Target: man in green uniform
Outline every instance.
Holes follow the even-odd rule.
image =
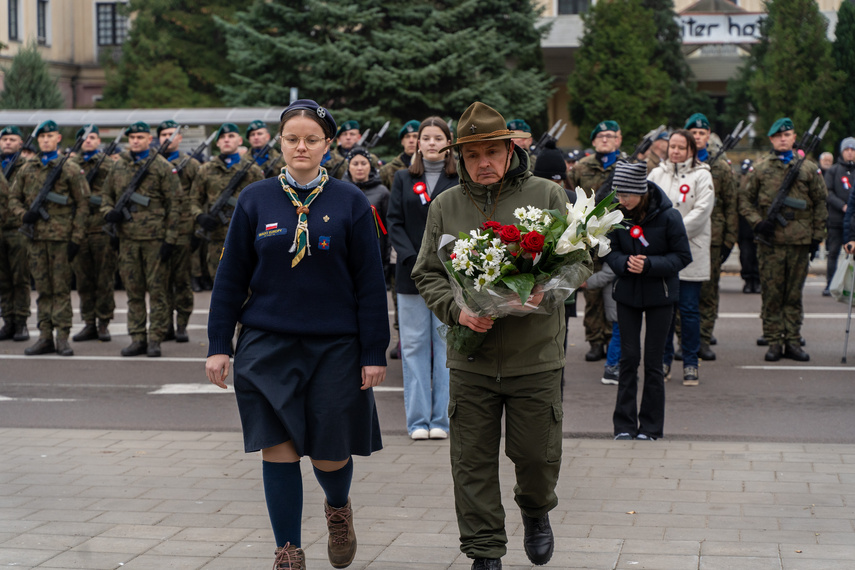
[[[719,286],[721,267],[729,255],[738,237],[738,212],[736,180],[729,161],[725,155],[720,155],[711,166],[715,197],[714,207],[711,216],[710,273],[710,279],[702,284],[700,295],[701,341],[698,356],[703,360],[715,360],[716,356],[710,347],[719,305]],[[697,146],[699,160],[708,163],[711,157],[707,148],[711,132],[710,123],[702,113],[696,113],[689,118],[685,126],[692,134]]]
[[[43,188],[47,178],[61,161],[57,150],[62,138],[54,121],[48,120],[37,127],[35,133],[40,151],[38,159],[27,162],[16,177],[11,189],[10,208],[13,215],[22,223],[32,229],[32,239],[29,244],[30,270],[38,293],[37,310],[39,340],[24,351],[28,356],[55,352],[62,356],[73,356],[73,351],[69,344],[69,335],[72,323],[71,286],[71,263],[79,251],[84,238],[88,209],[89,187],[80,166],[66,160],[43,205],[47,220],[37,211],[29,210]],[[56,342],[52,336],[56,328]]]
[[[187,326],[194,307],[194,297],[191,282],[190,258],[195,249],[191,246],[194,236],[195,226],[193,217],[190,212],[189,201],[191,187],[200,167],[199,162],[191,157],[178,174],[181,185],[181,192],[173,198],[180,212],[177,231],[176,246],[168,261],[168,277],[166,287],[169,311],[167,332],[164,341],[174,340],[178,342],[188,342]],[[176,170],[187,156],[180,153],[178,149],[183,136],[179,133],[172,141],[163,154]],[[168,120],[161,123],[156,130],[161,145],[165,145],[179,126],[175,121]]]
[[[30,277],[28,255],[28,239],[18,231],[20,220],[11,214],[9,207],[9,192],[11,186],[26,160],[21,152],[10,169],[8,180],[0,173],[0,313],[5,321],[0,331],[0,341],[12,339],[19,341],[30,340],[26,321],[30,315]],[[17,126],[12,125],[0,130],[0,165],[4,172],[24,143],[22,133]]]
[[[590,137],[596,153],[579,160],[568,175],[571,189],[580,188],[589,196],[604,187],[610,192],[610,184],[604,186],[612,176],[618,159],[626,157],[619,150],[622,140],[620,128],[616,121],[607,120],[601,122],[592,130]],[[592,290],[584,289],[585,313],[583,322],[585,330],[585,339],[590,345],[590,350],[585,356],[585,361],[597,361],[605,357],[605,348],[611,335],[611,325],[606,321],[601,289]],[[602,263],[597,256],[593,255],[595,273],[602,268]]]
[[[115,275],[117,268],[117,239],[111,240],[104,230],[103,216],[100,212],[103,187],[113,163],[111,157],[105,157],[91,179],[86,231],[80,250],[73,263],[80,302],[81,317],[85,324],[84,328],[71,338],[76,342],[92,340],[111,341],[111,336],[108,326],[114,315],[115,305],[114,293]],[[83,170],[88,180],[102,156],[100,132],[96,125],[91,125],[91,131],[84,141],[79,154],[71,159]],[[78,131],[77,136],[82,136],[85,126]]]
[[[738,199],[739,211],[753,228],[758,245],[757,252],[761,281],[763,334],[769,345],[765,361],[778,361],[782,356],[800,361],[809,361],[809,356],[800,346],[803,313],[802,294],[810,260],[814,255],[825,236],[827,213],[826,203],[827,190],[818,166],[809,160],[803,161],[796,180],[789,188],[780,214],[788,221],[786,226],[767,219],[767,210],[774,200],[784,178],[797,159],[792,155],[797,136],[790,118],[781,118],[774,123],[768,133],[774,151],[755,163],[753,172],[749,173]]]
[[[133,356],[145,354],[150,357],[161,357],[161,343],[166,336],[169,320],[169,310],[166,292],[169,260],[176,246],[182,193],[180,182],[172,165],[160,155],[153,160],[127,206],[132,218],[127,220],[122,210],[116,207],[128,188],[133,176],[149,163],[150,153],[157,152],[150,148],[152,137],[149,125],[143,122],[136,122],[127,128],[128,148],[115,163],[105,183],[101,210],[107,223],[117,226],[120,243],[118,266],[128,299],[128,331],[132,343],[121,351],[122,356]],[[146,291],[150,301],[150,316],[147,334]]]
[[[268,143],[272,138],[267,126],[262,120],[257,120],[250,123],[247,128],[246,133],[247,140],[250,144],[250,151],[255,159],[257,164],[262,171],[265,177],[275,177],[279,175],[281,168],[285,166],[281,153],[274,148],[265,151],[265,148]]]
[[[250,153],[240,156],[238,149],[242,142],[238,127],[232,123],[224,123],[218,130],[216,141],[220,154],[209,162],[201,166],[192,184],[191,195],[191,214],[203,231],[207,232],[207,250],[209,274],[215,279],[216,273],[228,228],[228,223],[224,224],[220,218],[209,213],[211,207],[221,195],[235,175],[246,168],[227,205],[222,212],[228,222],[230,218],[241,190],[252,183],[263,179],[263,174]]]
[[[558,184],[531,175],[527,152],[514,146],[510,139],[526,137],[524,133],[507,129],[505,120],[497,111],[477,101],[464,112],[459,122],[457,143],[447,148],[459,147],[461,185],[439,195],[429,209],[425,235],[412,276],[429,309],[446,325],[459,324],[486,335],[482,345],[470,358],[448,346],[448,366],[450,370],[450,446],[456,510],[462,551],[473,560],[474,570],[498,570],[506,550],[507,540],[498,469],[503,414],[506,428],[505,454],[516,464],[515,500],[522,512],[525,552],[533,564],[545,564],[553,555],[554,541],[548,514],[558,503],[555,491],[561,460],[562,409],[560,387],[563,368],[565,323],[563,303],[555,312],[508,318],[472,317],[457,306],[442,260],[437,255],[439,241],[444,234],[458,235],[491,220],[505,224],[514,224],[513,210],[527,206],[566,211],[566,194]]]
[[[413,156],[416,151],[418,142],[418,132],[420,124],[417,120],[410,120],[403,126],[399,132],[399,139],[403,148],[403,152],[398,155],[391,161],[380,168],[379,173],[382,182],[387,188],[391,190],[394,179],[395,172],[402,169],[409,168]]]

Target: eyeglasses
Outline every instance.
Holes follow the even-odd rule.
[[[599,134],[595,137],[595,140],[607,140],[612,139],[617,137],[618,136],[614,134],[610,134],[603,133]]]
[[[326,139],[316,136],[311,135],[306,137],[299,137],[290,135],[280,138],[281,144],[291,149],[296,149],[301,139],[308,149],[316,149],[323,145],[326,141]]]

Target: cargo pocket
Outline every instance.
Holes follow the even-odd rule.
[[[448,407],[449,423],[449,429],[451,433],[450,442],[450,456],[451,460],[459,460],[462,455],[461,451],[462,447],[460,442],[458,421],[457,404],[456,399],[450,399]]]
[[[549,428],[549,438],[547,444],[547,462],[553,462],[561,460],[562,451],[563,429],[563,405],[559,402],[553,402],[552,407],[551,422]]]

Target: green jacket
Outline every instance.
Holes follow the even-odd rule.
[[[103,187],[113,163],[111,158],[107,157],[102,164],[89,187],[90,187],[89,205],[86,209],[87,213],[86,230],[86,234],[98,234],[103,233],[104,220],[100,210],[103,199],[102,195]],[[82,169],[86,178],[100,158],[100,154],[95,155],[91,160],[85,162],[82,153],[76,155],[69,160]]]
[[[797,179],[790,188],[787,197],[796,201],[795,207],[785,204],[780,212],[789,222],[785,228],[776,222],[772,243],[790,245],[808,245],[813,241],[822,241],[825,237],[826,231],[827,209],[826,205],[827,191],[823,178],[816,164],[806,159],[802,164]],[[796,159],[785,165],[775,154],[771,153],[754,164],[754,170],[748,174],[738,198],[739,212],[745,218],[752,228],[758,223],[766,218],[768,209],[774,200],[786,173],[792,166]]]
[[[388,189],[392,188],[395,173],[399,170],[408,168],[412,157],[408,157],[405,163],[403,157],[408,155],[403,154],[402,152],[391,161],[383,165],[379,170],[379,174],[381,181]]]
[[[275,148],[270,148],[268,155],[268,159],[262,164],[258,165],[263,174],[270,167],[270,171],[267,177],[277,177],[280,173],[282,167],[286,166],[284,160],[280,151]],[[249,153],[253,153],[253,149],[250,149]]]
[[[192,184],[196,177],[201,167],[199,161],[194,158],[191,158],[179,175],[181,190],[179,209],[180,213],[178,225],[178,236],[193,236],[195,225],[195,218],[192,214],[190,205],[190,201]],[[180,154],[174,160],[170,161],[176,169],[186,156]]]
[[[565,213],[567,197],[563,189],[553,182],[530,175],[527,153],[517,148],[504,182],[485,186],[473,183],[460,160],[458,168],[462,184],[448,189],[431,202],[422,243],[412,276],[429,309],[446,325],[457,324],[460,309],[455,303],[447,272],[437,253],[439,240],[443,234],[450,234],[456,238],[460,232],[468,232],[481,226],[497,202],[493,219],[504,224],[514,224],[513,210],[529,205],[544,209],[557,209]],[[565,326],[563,304],[554,314],[534,314],[522,317],[513,316],[497,319],[481,347],[471,360],[448,347],[447,367],[490,376],[516,376],[563,368],[565,363],[564,346]]]
[[[13,229],[13,223],[14,219],[11,215],[9,208],[10,187],[4,175],[0,171],[0,230],[7,230],[6,224],[9,223],[9,229]]]
[[[194,220],[198,215],[208,212],[210,207],[215,203],[234,175],[249,162],[253,163],[231,197],[236,201],[241,191],[250,184],[263,179],[263,173],[248,151],[235,166],[228,169],[223,161],[218,156],[201,166],[198,173],[193,182],[191,191],[190,204],[191,213]],[[212,232],[210,237],[214,241],[224,241],[229,226],[225,225]],[[228,206],[223,210],[226,217],[230,219],[234,206]]]
[[[123,222],[117,226],[120,239],[142,240],[159,240],[174,244],[177,240],[177,230],[180,217],[181,200],[183,193],[179,180],[171,163],[162,156],[158,156],[144,177],[136,193],[151,200],[147,206],[131,203],[132,220]],[[111,169],[103,190],[101,213],[105,214],[113,208],[124,192],[136,172],[145,164],[147,159],[142,159],[135,162],[129,151],[123,151]]]
[[[711,246],[724,246],[731,249],[736,242],[738,237],[738,219],[737,186],[730,162],[724,154],[711,167],[715,196],[714,207],[711,216]]]
[[[569,174],[569,179],[572,189],[579,187],[589,196],[597,191],[608,179],[615,168],[617,162],[604,169],[601,163],[595,155],[591,155],[579,160]],[[626,159],[625,155],[621,153],[620,157]]]
[[[63,166],[62,171],[51,192],[68,198],[68,203],[64,205],[48,199],[43,206],[49,216],[48,220],[39,218],[34,225],[33,239],[43,241],[72,241],[79,244],[84,239],[90,190],[80,166],[69,160]],[[41,190],[46,178],[62,158],[57,157],[44,166],[40,160],[28,160],[15,176],[10,190],[9,207],[18,227],[22,225],[22,218]]]

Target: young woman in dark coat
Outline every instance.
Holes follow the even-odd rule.
[[[382,182],[378,170],[371,161],[371,154],[365,147],[355,146],[347,154],[348,168],[343,180],[354,184],[363,192],[371,205],[375,208],[378,224],[378,231],[384,275],[388,275],[389,262],[391,249],[388,234],[386,229],[387,223],[386,217],[389,203],[390,191]]]
[[[662,190],[646,178],[646,164],[619,163],[616,168],[613,185],[625,216],[625,227],[610,232],[611,251],[604,259],[617,276],[613,288],[613,296],[617,303],[618,322],[621,334],[621,352],[617,399],[613,418],[615,439],[657,439],[663,436],[665,399],[663,361],[663,354],[675,303],[679,300],[679,271],[692,261],[688,238],[680,215]],[[641,343],[640,334],[643,317],[647,321],[644,348],[644,385],[640,409],[637,409],[638,369],[641,359]]]

